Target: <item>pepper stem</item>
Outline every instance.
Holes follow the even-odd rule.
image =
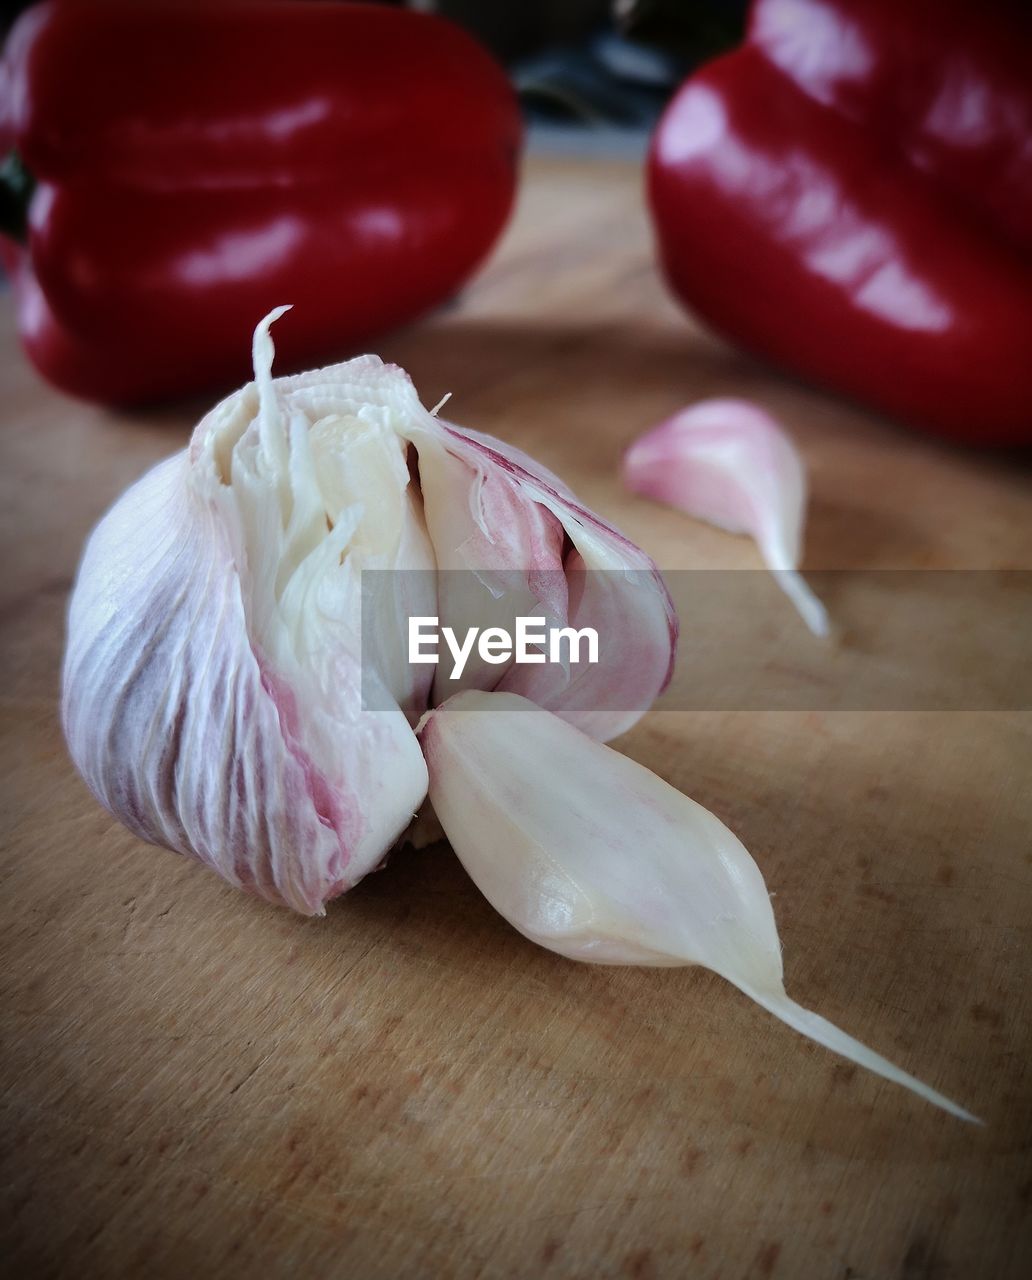
[[[20,244],[25,244],[27,237],[29,204],[36,185],[34,177],[25,166],[17,152],[12,150],[0,163],[0,234]]]

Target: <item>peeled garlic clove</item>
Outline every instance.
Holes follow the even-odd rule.
[[[809,1037],[962,1118],[973,1119],[966,1111],[824,1020],[790,1000],[784,990],[781,951],[768,893],[758,866],[735,836],[713,815],[638,764],[604,746],[526,700],[510,694],[466,692],[428,714],[419,731],[429,771],[431,802],[454,850],[481,891],[511,924],[533,941],[572,959],[616,964],[669,965],[697,964],[716,971],[776,1016]]]
[[[822,638],[831,632],[826,611],[798,571],[807,492],[805,466],[795,446],[773,417],[758,406],[739,399],[714,399],[695,403],[641,436],[627,452],[623,464],[623,480],[629,489],[731,532],[753,535],[765,561],[811,631]]]

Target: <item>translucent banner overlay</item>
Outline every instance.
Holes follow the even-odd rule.
[[[829,641],[810,634],[771,574],[761,570],[684,570],[662,575],[681,625],[673,680],[653,705],[666,710],[1016,711],[1032,709],[1032,570],[851,570],[811,572],[805,578],[827,607],[836,634]],[[598,711],[634,711],[661,682],[670,643],[666,607],[653,575],[645,571],[557,573],[400,570],[365,570],[362,574],[362,665],[364,705],[386,711],[401,703],[409,714],[467,687],[513,689],[559,711],[564,699]],[[517,669],[512,661],[496,664],[483,660],[470,629],[501,628],[515,638],[518,617],[542,618],[546,626],[595,629],[598,636],[598,664],[571,663],[565,650],[560,663]],[[438,665],[408,663],[409,619],[436,618],[438,636],[447,626],[457,644],[470,646],[461,678],[452,681],[453,651],[440,639]],[[434,625],[423,623],[423,635],[433,634]]]

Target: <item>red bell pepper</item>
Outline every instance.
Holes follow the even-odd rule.
[[[521,127],[515,97],[502,71],[468,34],[439,17],[373,5],[274,0],[208,3],[191,0],[101,0],[93,3],[41,5],[23,15],[7,41],[0,85],[0,133],[37,182],[28,209],[26,243],[6,246],[25,348],[43,376],[72,394],[111,402],[151,400],[246,378],[249,332],[264,313],[284,301],[296,307],[276,333],[280,369],[338,354],[447,300],[481,262],[507,220],[514,194]]]
[[[940,0],[754,0],[746,43],[690,76],[668,108],[653,139],[649,170],[650,201],[663,265],[674,292],[728,338],[793,370],[922,427],[961,441],[998,444],[1032,442],[1032,67],[1032,11],[1022,4]]]

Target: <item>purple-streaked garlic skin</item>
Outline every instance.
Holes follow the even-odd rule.
[[[99,801],[141,839],[196,857],[235,886],[308,915],[321,913],[325,904],[375,868],[422,801],[426,788],[425,765],[402,716],[365,717],[352,732],[351,747],[332,771],[311,757],[301,711],[289,683],[264,659],[248,627],[246,602],[224,527],[184,480],[187,458],[181,453],[155,468],[125,494],[89,538],[71,605],[63,681],[63,723],[72,760]],[[352,664],[352,706],[360,716],[357,662]]]
[[[269,327],[277,311],[255,333],[256,380],[216,406],[198,425],[187,449],[148,472],[105,515],[88,542],[71,600],[61,706],[70,755],[97,799],[141,838],[196,857],[239,888],[311,915],[380,864],[425,800],[428,773],[412,726],[434,700],[434,667],[413,667],[402,657],[402,617],[439,613],[442,625],[497,623],[478,614],[493,603],[503,620],[524,611],[583,626],[615,610],[610,599],[588,600],[579,566],[631,571],[614,644],[584,679],[560,671],[540,694],[552,708],[603,738],[620,733],[642,715],[670,677],[677,626],[669,596],[652,560],[577,503],[554,477],[502,443],[439,421],[424,409],[406,373],[371,356],[274,381]],[[387,574],[371,631],[362,631],[360,574],[369,569],[417,569],[418,573]],[[480,688],[518,681],[516,667],[493,666],[474,673]],[[466,594],[450,600],[440,585],[440,568],[465,569]],[[498,603],[480,584],[500,576],[508,590]],[[363,697],[371,688],[380,694],[373,710]]]
[[[560,559],[562,540],[552,543],[551,554],[537,557],[527,578],[528,595],[552,621],[578,628],[593,627],[600,635],[600,663],[567,670],[553,664],[511,666],[500,676],[476,687],[517,693],[552,711],[603,742],[628,730],[667,686],[673,674],[679,625],[677,615],[660,573],[649,556],[602,519],[584,507],[557,477],[511,446],[480,433],[466,432],[445,422],[452,448],[462,447],[463,457],[487,468],[498,488],[507,488],[523,506],[530,503],[548,516],[573,545]],[[463,690],[442,680],[435,687],[435,702]],[[558,597],[556,583],[565,582],[561,601]]]
[[[639,437],[624,455],[622,474],[627,489],[736,534],[748,534],[755,539],[764,560],[813,633],[823,637],[830,633],[826,612],[798,572],[807,502],[806,467],[797,449],[778,421],[762,407],[741,399],[721,398],[694,403]]]

